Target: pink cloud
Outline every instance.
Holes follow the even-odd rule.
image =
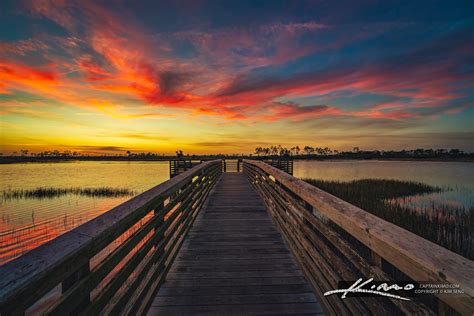
[[[252,120],[275,121],[285,119],[299,121],[324,116],[349,116],[398,120],[418,117],[410,110],[440,107],[460,94],[450,91],[449,84],[460,78],[450,72],[452,61],[426,65],[410,65],[409,76],[406,67],[380,65],[337,67],[318,72],[272,77],[245,75],[255,68],[279,65],[319,51],[340,46],[348,42],[378,34],[383,30],[364,31],[349,35],[342,35],[327,44],[316,41],[300,42],[303,36],[309,35],[313,37],[334,27],[312,21],[303,23],[274,23],[251,27],[223,28],[205,31],[184,31],[167,34],[152,34],[126,12],[112,11],[92,1],[63,1],[41,0],[26,2],[31,14],[50,19],[63,27],[69,34],[61,40],[61,45],[72,57],[49,55],[55,66],[30,67],[9,61],[0,75],[0,91],[20,88],[81,107],[101,107],[91,100],[102,100],[113,106],[124,97],[158,107],[185,110],[192,115],[204,115],[221,117],[230,120]],[[399,98],[410,98],[410,102],[396,102],[379,104],[365,111],[350,111],[330,104],[305,106],[294,103],[279,103],[274,101],[282,97],[286,99],[309,96],[319,96],[343,90],[382,94]],[[173,56],[169,37],[190,43],[198,50],[196,56],[188,59]],[[21,43],[15,50],[11,44],[0,44],[9,49],[6,55],[10,56],[16,52],[24,54],[49,47],[43,42],[33,39]],[[459,50],[463,55],[472,50],[470,45]],[[77,73],[81,76],[67,77],[67,73]]]

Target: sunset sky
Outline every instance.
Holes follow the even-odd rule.
[[[0,1],[0,151],[7,154],[24,148],[34,152],[53,149],[79,151],[89,153],[123,153],[128,150],[173,153],[180,148],[186,153],[250,153],[258,146],[282,145],[286,146],[307,145],[346,150],[357,146],[363,149],[457,148],[474,152],[474,1],[232,1],[54,1],[32,0],[28,1]]]

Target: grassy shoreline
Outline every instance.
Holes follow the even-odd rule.
[[[474,208],[456,207],[448,205],[432,205],[428,207],[419,207],[415,209],[407,206],[400,202],[400,198],[411,196],[440,192],[446,189],[415,182],[380,179],[365,179],[346,182],[311,179],[303,179],[307,182],[344,200],[359,207],[368,212],[416,234],[470,259],[474,259],[474,252],[473,241],[471,237],[474,220]]]
[[[135,195],[135,192],[125,188],[100,187],[94,188],[83,188],[75,187],[63,188],[43,187],[39,187],[34,189],[22,189],[6,190],[1,192],[1,196],[2,200],[23,199],[50,199],[60,197],[66,195],[76,195],[90,197],[116,197],[131,196]]]

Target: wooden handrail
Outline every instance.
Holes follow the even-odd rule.
[[[187,232],[210,191],[216,182],[222,170],[222,160],[214,160],[205,162],[141,194],[101,215],[0,267],[0,315],[24,314],[28,309],[37,309],[42,313],[58,314],[95,313],[145,313],[154,294],[162,282]]]
[[[244,171],[263,197],[271,214],[313,287],[329,313],[343,314],[380,313],[388,308],[382,304],[387,304],[405,313],[438,313],[450,308],[462,314],[468,314],[474,312],[474,265],[472,261],[431,242],[400,227],[386,221],[286,173],[259,161],[244,160],[243,167]],[[453,295],[441,295],[433,298],[436,303],[414,300],[408,303],[390,299],[370,298],[354,298],[342,300],[335,295],[323,297],[323,293],[337,288],[338,281],[347,280],[356,280],[360,277],[372,277],[381,281],[400,280],[392,275],[401,273],[404,277],[421,282],[458,284],[465,294]]]

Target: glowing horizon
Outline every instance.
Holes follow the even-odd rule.
[[[276,1],[223,3],[210,1],[166,1],[143,3],[43,0],[2,3],[0,12],[0,124],[1,152],[5,154],[24,149],[34,152],[49,150],[68,150],[86,153],[124,153],[128,150],[171,154],[179,149],[191,154],[218,153],[252,153],[256,147],[280,144],[287,147],[307,145],[347,150],[357,146],[362,149],[456,148],[474,152],[474,38],[474,3],[468,2],[435,3],[422,1],[388,4],[343,2],[337,3]]]

